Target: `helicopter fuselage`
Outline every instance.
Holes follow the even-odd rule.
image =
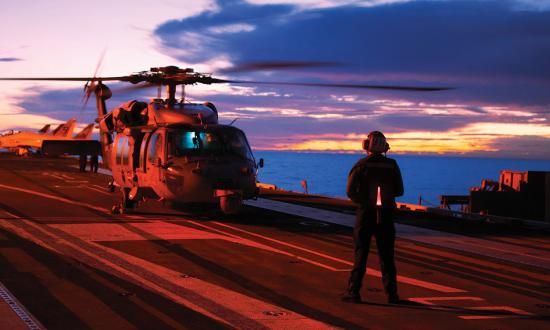
[[[154,101],[138,112],[143,116],[132,116],[138,123],[148,123],[142,127],[129,125],[116,131],[111,143],[104,148],[104,153],[108,153],[109,163],[115,183],[128,192],[130,198],[137,199],[141,197],[157,198],[178,203],[222,203],[232,199],[240,203],[244,199],[254,198],[257,194],[256,180],[257,166],[245,134],[235,126],[217,124],[217,114],[213,106],[198,104],[177,104],[165,109],[158,101]],[[108,125],[115,126],[125,115],[120,113],[131,109],[122,107],[122,111],[104,119],[112,122]]]

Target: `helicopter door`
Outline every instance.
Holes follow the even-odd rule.
[[[127,136],[120,134],[118,134],[116,138],[115,145],[116,154],[115,155],[115,165],[112,170],[114,179],[125,186],[131,184],[132,178],[132,162],[131,158],[132,150],[132,146]]]
[[[146,167],[146,171],[148,174],[149,181],[153,186],[156,181],[165,182],[164,175],[164,168],[162,167],[165,161],[163,141],[163,136],[160,132],[156,132],[151,135],[148,145]]]

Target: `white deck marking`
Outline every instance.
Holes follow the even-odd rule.
[[[398,237],[418,242],[494,258],[511,262],[520,263],[535,266],[546,269],[550,269],[550,258],[537,256],[541,252],[536,249],[482,239],[402,224],[396,224],[396,232]],[[316,220],[352,227],[354,226],[355,216],[347,214],[298,205],[266,199],[260,198],[257,200],[246,200],[245,204],[252,206],[280,212],[304,217]]]
[[[508,306],[483,306],[479,307],[460,307],[458,308],[474,311],[489,311],[508,312],[513,314],[501,315],[503,314],[481,315],[459,315],[458,317],[462,319],[469,320],[497,319],[508,318],[512,318],[520,316],[533,316],[533,314],[520,309]],[[439,306],[434,302],[449,301],[484,301],[483,298],[471,296],[458,296],[454,297],[426,297],[408,298],[408,300],[425,305],[432,306],[436,309],[442,309],[453,308],[446,306]]]
[[[337,272],[344,271],[350,271],[347,269],[338,269],[328,265],[306,258],[269,246],[253,241],[250,241],[258,245],[257,247],[273,252],[285,255],[290,257],[295,258],[314,265],[328,270]],[[240,236],[229,233],[201,223],[189,220],[189,222],[202,227],[222,234],[222,235],[231,237],[240,241],[245,240],[243,241],[248,241],[248,240]]]
[[[86,185],[82,187],[84,187],[86,188],[102,194],[107,195],[112,197],[113,195],[113,193],[108,193],[110,192],[105,191],[105,189],[101,189],[95,188],[89,185]],[[93,186],[95,186],[94,184]]]
[[[453,297],[424,297],[408,298],[407,300],[415,302],[426,305],[437,305],[433,302],[446,301],[466,300],[473,301],[483,301],[484,299],[479,297],[469,296],[455,296]]]
[[[19,318],[29,329],[36,330],[45,329],[36,318],[29,313],[25,308],[5,286],[0,282],[0,297],[13,311]],[[5,317],[7,315],[2,315]]]
[[[255,233],[251,232],[232,226],[214,221],[215,224],[227,227],[237,231],[241,232],[267,240],[303,251],[329,259],[349,266],[353,266],[353,262],[334,257],[329,255],[288,243]],[[397,278],[399,282],[425,288],[436,291],[447,293],[458,293],[467,292],[464,290],[455,288],[424,281],[404,276],[398,275]],[[382,277],[381,272],[371,268],[367,268],[367,275],[378,277]],[[341,272],[345,270],[337,270]]]
[[[508,312],[513,314],[511,315],[462,315],[458,317],[466,320],[475,320],[492,319],[513,318],[523,316],[533,316],[534,314],[527,312],[523,310],[508,306],[485,306],[481,307],[472,307],[468,309],[483,311],[497,311],[501,312],[503,311]]]
[[[62,177],[54,174],[52,173],[44,172],[43,175],[45,175],[53,177],[61,180],[65,180],[66,179]]]
[[[118,277],[126,279],[165,296],[174,301],[198,312],[237,328],[304,328],[327,329],[331,327],[323,323],[283,308],[196,278],[184,278],[181,273],[102,245],[83,240],[60,231],[55,226],[41,225],[13,215],[20,221],[0,220],[0,226],[22,237],[30,240],[44,247],[76,259]],[[282,316],[274,317],[266,316],[265,311],[282,312]],[[134,227],[131,223],[125,226]]]
[[[479,274],[486,274],[489,276],[497,276],[504,279],[508,279],[514,281],[533,286],[543,286],[546,284],[539,282],[533,280],[525,279],[524,277],[507,275],[501,271],[497,270],[493,271],[485,268],[480,269],[480,267],[476,265],[477,266],[470,266],[466,264],[450,260],[445,262],[446,264],[464,268],[474,271],[479,272]],[[497,280],[496,278],[492,278],[492,280]],[[518,286],[523,289],[523,286]]]
[[[106,209],[101,207],[100,207],[87,203],[70,200],[65,198],[45,193],[43,193],[27,189],[11,186],[0,184],[0,188],[17,191],[38,196],[45,198],[54,200],[66,203],[85,207],[93,209],[102,212],[107,213],[110,211]]]

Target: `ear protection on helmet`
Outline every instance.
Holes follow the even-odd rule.
[[[378,131],[373,131],[368,134],[368,138],[363,141],[363,149],[369,152],[374,153],[386,153],[390,148],[390,147],[385,138],[384,134]]]

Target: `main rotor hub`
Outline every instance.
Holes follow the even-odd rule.
[[[223,80],[212,78],[211,74],[197,73],[191,68],[182,69],[176,66],[168,66],[164,67],[160,67],[152,68],[148,71],[138,72],[121,78],[122,81],[126,81],[135,84],[145,82],[151,85],[165,85],[170,86],[195,84],[199,83],[206,84],[210,84],[220,82],[224,82]]]

